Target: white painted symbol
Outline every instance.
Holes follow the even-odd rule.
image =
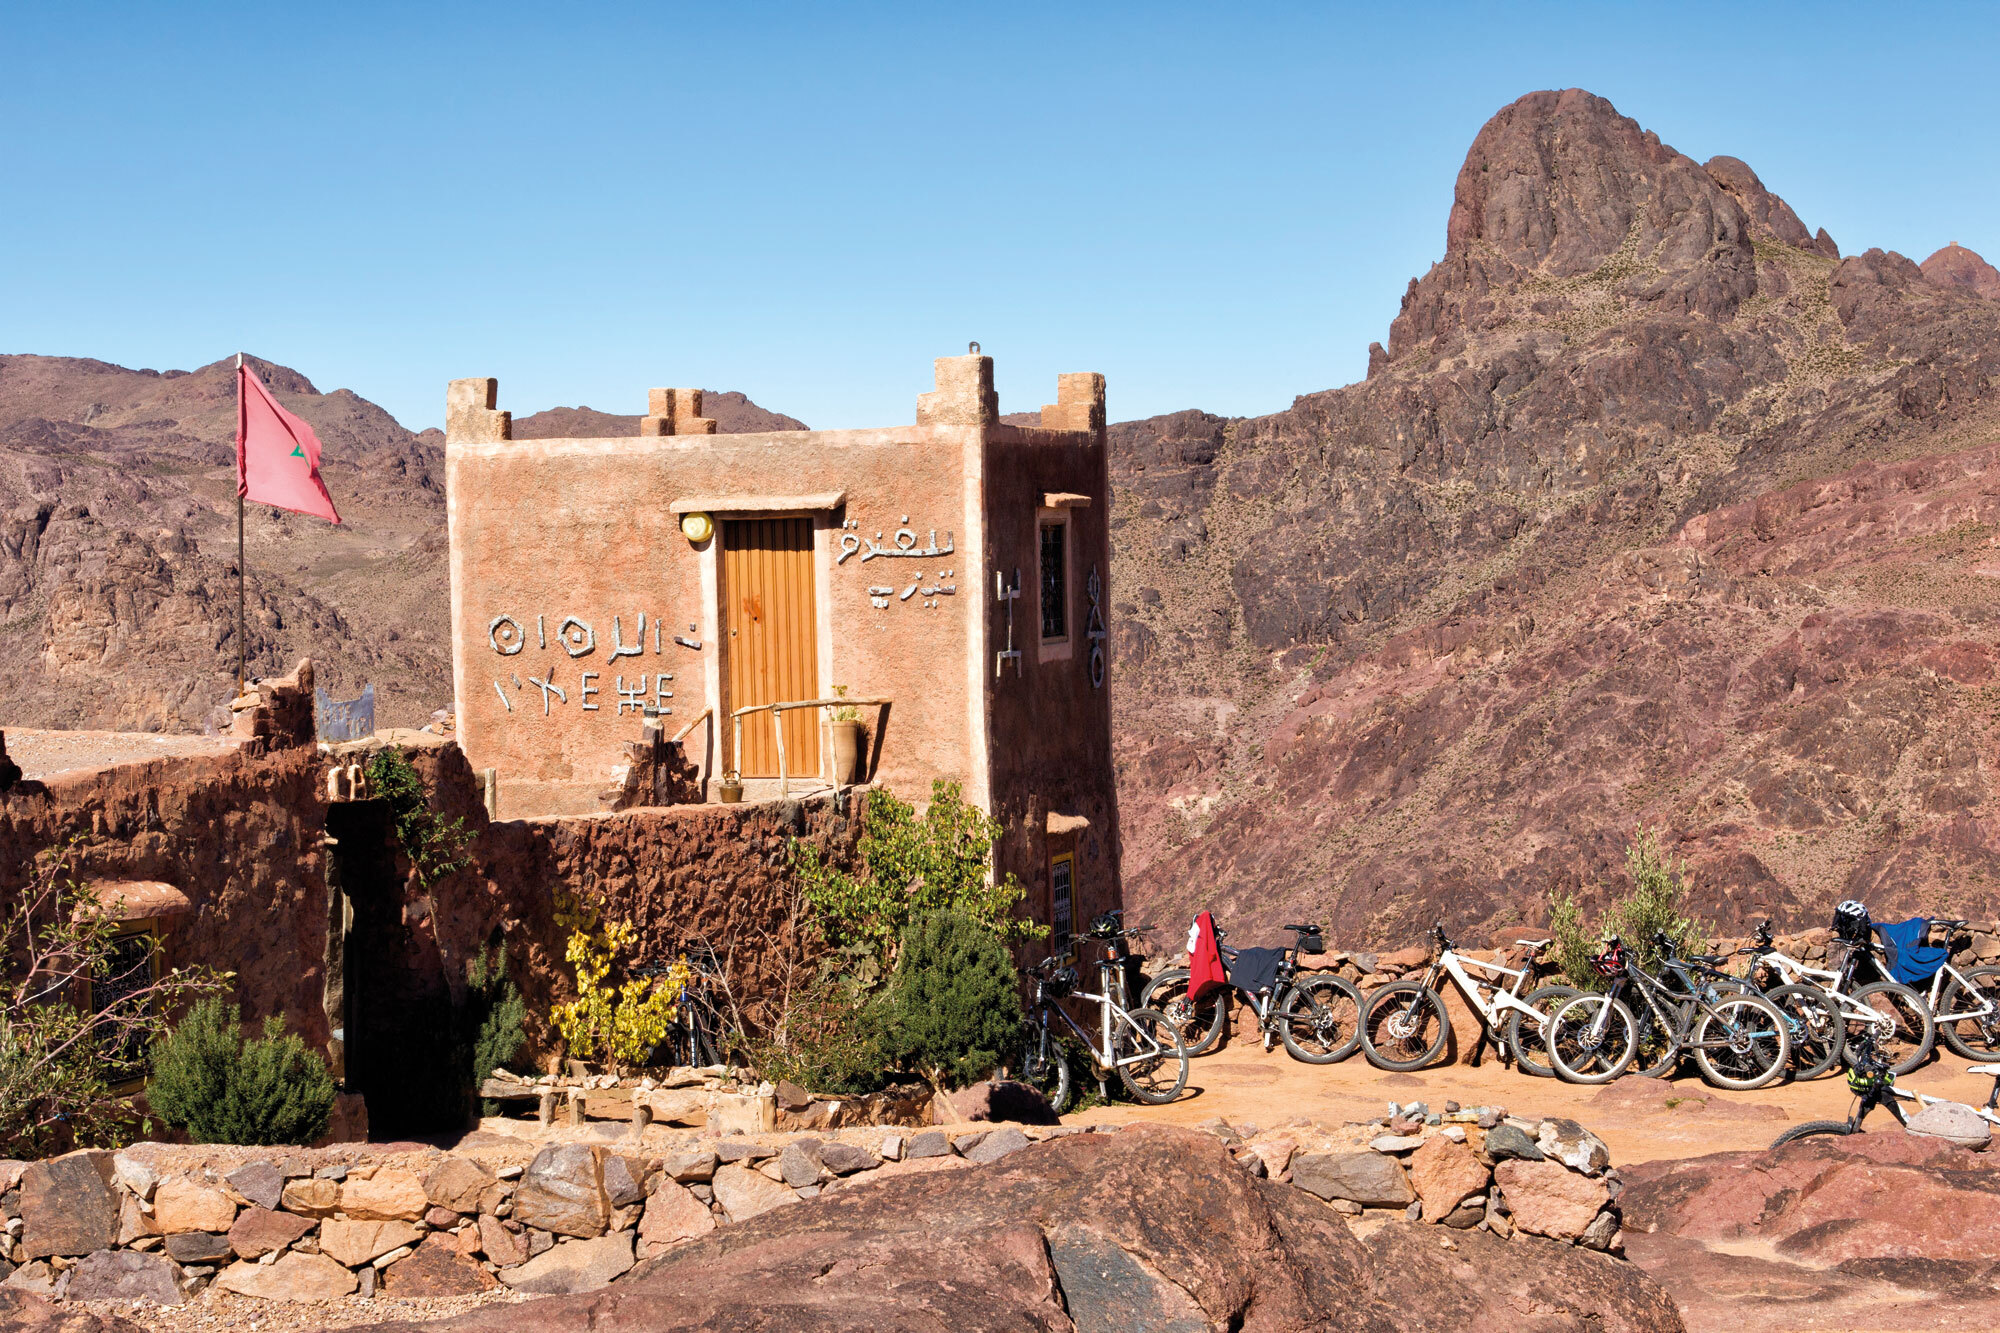
[[[580,658],[594,651],[595,645],[594,631],[589,624],[569,615],[558,627],[558,641],[571,658]]]
[[[525,634],[521,625],[512,616],[504,614],[493,619],[489,624],[489,643],[500,655],[511,656],[520,653],[525,646]]]
[[[637,642],[636,646],[628,647],[622,643],[622,625],[620,617],[614,615],[614,637],[613,646],[607,660],[614,661],[623,656],[640,656],[643,651],[646,616],[641,612],[638,618]]]
[[[547,680],[530,677],[529,683],[541,689],[543,695],[545,716],[550,715],[550,694],[554,695],[567,704],[567,696],[560,686],[553,684],[552,680]]]

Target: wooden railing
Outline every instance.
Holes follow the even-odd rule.
[[[777,752],[781,795],[788,795],[789,781],[781,714],[788,711],[807,708],[816,709],[831,707],[888,707],[893,701],[886,697],[836,697],[800,701],[780,702],[748,706],[736,710],[731,714],[734,727],[734,745],[730,761],[740,766],[744,716],[768,710],[772,716]],[[830,746],[823,744],[821,750],[823,766],[831,762]]]

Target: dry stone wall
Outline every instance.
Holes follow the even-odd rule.
[[[309,1151],[140,1144],[120,1153],[82,1152],[38,1163],[0,1162],[0,1285],[58,1298],[183,1302],[210,1283],[237,1294],[286,1301],[319,1301],[354,1295],[459,1296],[506,1287],[539,1295],[599,1290],[646,1260],[722,1228],[865,1182],[904,1174],[964,1170],[1000,1161],[1040,1141],[1119,1128],[1002,1124],[920,1130],[871,1128],[813,1135],[687,1136],[643,1148],[586,1141],[536,1144],[497,1134],[474,1135],[455,1151],[333,1148]],[[1453,1229],[1542,1237],[1612,1252],[1620,1250],[1619,1180],[1602,1141],[1572,1121],[1516,1119],[1495,1108],[1430,1110],[1414,1103],[1366,1125],[1331,1127],[1300,1121],[1270,1132],[1213,1121],[1207,1126],[1248,1173],[1288,1183],[1353,1220],[1392,1214]]]

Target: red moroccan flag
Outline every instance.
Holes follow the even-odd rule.
[[[323,518],[337,524],[341,521],[319,473],[321,446],[309,424],[282,407],[247,364],[238,365],[239,410],[237,436],[238,496],[261,503]]]

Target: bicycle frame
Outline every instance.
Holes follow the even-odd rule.
[[[1696,990],[1694,979],[1680,961],[1669,959],[1663,965],[1689,987],[1687,994],[1677,994],[1628,959],[1625,972],[1605,993],[1612,998],[1621,998],[1629,984],[1636,984],[1640,996],[1655,1018],[1666,1028],[1671,1045],[1678,1051],[1701,1049],[1727,1049],[1731,1043],[1725,1039],[1700,1044],[1691,1039],[1698,1015],[1721,1017]],[[1592,1039],[1601,1041],[1612,1012],[1612,1005],[1602,1005],[1591,1027]]]
[[[1157,1058],[1165,1049],[1132,1021],[1122,1003],[1112,995],[1113,981],[1107,974],[1118,965],[1101,961],[1098,965],[1105,990],[1102,994],[1073,990],[1068,998],[1097,1002],[1100,1007],[1102,1046],[1061,1007],[1044,997],[1039,1007],[1042,1030],[1046,1039],[1049,1028],[1048,1016],[1053,1012],[1090,1053],[1096,1066],[1108,1070],[1123,1065],[1133,1065]],[[1144,1049],[1121,1060],[1114,1060],[1111,1055],[1115,1016],[1116,1020],[1135,1034]]]
[[[1755,962],[1771,967],[1782,979],[1782,984],[1807,985],[1822,992],[1837,1006],[1843,1019],[1879,1025],[1883,1018],[1879,1012],[1851,998],[1844,990],[1852,982],[1852,963],[1838,970],[1812,967],[1772,949],[1756,956]]]
[[[1517,969],[1464,956],[1452,947],[1441,951],[1424,976],[1424,985],[1435,992],[1442,974],[1452,978],[1469,1004],[1480,1017],[1489,1034],[1498,1035],[1501,1013],[1516,1009],[1539,1023],[1550,1017],[1520,1000],[1520,992],[1532,975],[1532,966]],[[1468,974],[1468,967],[1490,975],[1478,978]],[[1511,986],[1503,985],[1498,979],[1502,976],[1512,978]],[[1486,988],[1491,990],[1490,1003],[1483,993]]]

